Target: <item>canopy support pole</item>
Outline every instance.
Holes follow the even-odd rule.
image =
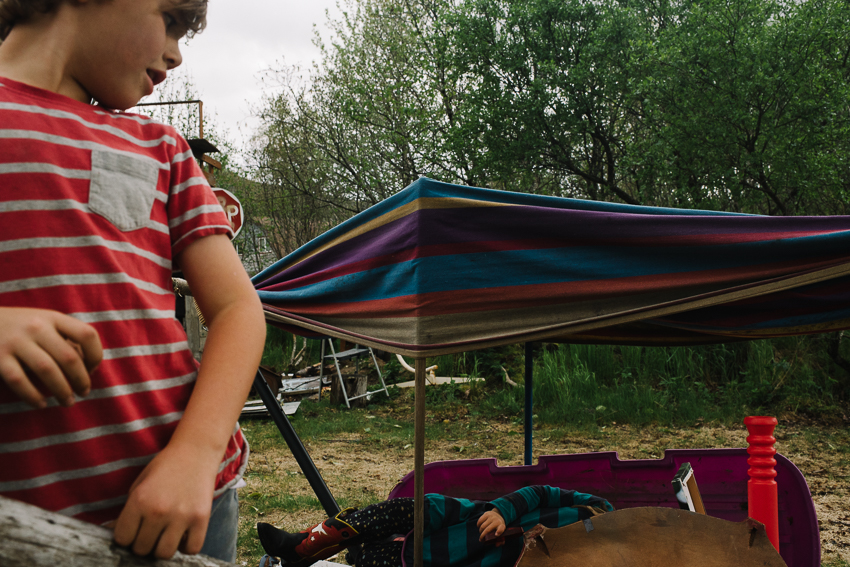
[[[423,557],[424,529],[424,459],[425,425],[425,394],[426,358],[416,358],[415,363],[415,429],[414,452],[414,567],[423,567],[424,563]]]
[[[533,362],[532,344],[526,341],[524,354],[525,362],[525,404],[524,427],[525,441],[524,464],[528,466],[532,464],[533,413]]]
[[[254,386],[283,437],[323,508],[329,517],[333,517],[339,512],[340,508],[297,434],[282,409],[270,387],[258,369],[254,379]]]

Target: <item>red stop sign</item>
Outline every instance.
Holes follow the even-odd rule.
[[[241,230],[243,222],[243,212],[241,204],[237,197],[227,190],[217,187],[212,189],[225,213],[233,231],[233,238],[235,238]]]

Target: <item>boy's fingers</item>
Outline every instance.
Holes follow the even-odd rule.
[[[27,367],[39,378],[56,397],[60,403],[67,406],[72,405],[75,400],[73,394],[86,395],[90,389],[90,377],[76,344],[55,333],[51,333],[39,338],[37,345],[41,350],[38,361],[31,357],[26,360]]]
[[[25,368],[42,383],[57,400],[61,405],[70,406],[75,402],[71,386],[67,377],[66,371],[59,367],[57,357],[66,360],[77,359],[79,367],[82,367],[82,363],[72,349],[63,341],[57,337],[57,345],[48,348],[58,349],[62,352],[57,353],[56,350],[46,350],[44,345],[33,343],[27,343],[21,347],[18,353],[18,359],[21,365]]]
[[[203,525],[204,526],[194,526],[187,531],[187,536],[180,547],[182,551],[188,554],[196,554],[200,552],[206,538],[207,526]]]
[[[132,551],[139,556],[147,556],[153,551],[162,533],[162,526],[156,524],[151,521],[145,521],[144,518],[133,542]]]
[[[0,363],[0,376],[4,382],[14,394],[30,405],[39,409],[46,406],[46,401],[39,391],[34,386],[17,360],[12,357],[8,357]]]
[[[114,530],[114,539],[117,544],[127,547],[133,543],[139,530],[141,522],[141,516],[135,509],[125,506],[115,523]]]
[[[176,528],[172,525],[167,528],[159,537],[154,556],[159,559],[170,559],[177,550],[183,538],[185,532],[178,528]]]
[[[93,327],[69,316],[63,316],[57,326],[57,330],[68,340],[75,344],[88,371],[92,371],[98,366],[102,359],[103,351],[99,335]]]

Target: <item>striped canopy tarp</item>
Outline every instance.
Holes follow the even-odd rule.
[[[695,344],[850,329],[850,217],[773,217],[633,206],[531,195],[452,185],[421,178],[403,191],[339,225],[253,277],[270,321],[299,333],[329,335],[393,352],[419,357],[532,340],[655,345]]]

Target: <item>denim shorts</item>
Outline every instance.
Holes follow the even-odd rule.
[[[200,553],[227,562],[234,563],[236,559],[236,552],[238,521],[238,498],[236,489],[229,489],[213,501],[211,514],[204,543]]]

